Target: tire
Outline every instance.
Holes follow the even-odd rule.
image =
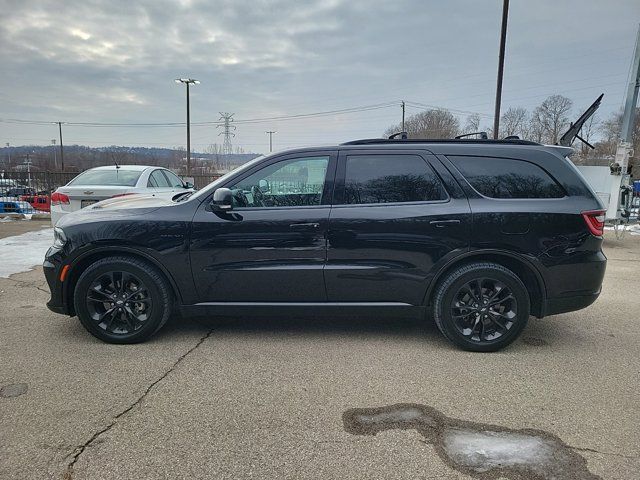
[[[510,270],[498,264],[487,262],[480,262],[465,265],[457,268],[448,274],[436,287],[433,304],[433,317],[438,328],[448,340],[465,350],[480,352],[488,352],[500,350],[514,341],[526,326],[530,312],[530,301],[528,291],[519,277]]]
[[[88,332],[107,343],[128,344],[143,342],[156,333],[170,318],[173,303],[172,292],[165,277],[152,265],[142,260],[126,256],[111,256],[97,261],[86,268],[78,280],[74,293],[74,305],[78,318]]]

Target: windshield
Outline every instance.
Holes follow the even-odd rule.
[[[89,170],[75,177],[72,181],[68,183],[68,186],[96,185],[111,186],[135,186],[142,173],[142,170],[129,170],[121,168],[110,170],[103,169]]]
[[[255,158],[235,169],[223,175],[202,189],[193,194],[189,196],[189,200],[197,199],[205,197],[211,193],[216,189],[218,185],[225,182],[228,178],[232,176],[242,172],[250,168],[263,159],[267,156],[262,155]],[[186,200],[183,196],[179,200]]]

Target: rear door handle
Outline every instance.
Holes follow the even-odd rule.
[[[290,229],[295,230],[315,230],[320,228],[320,224],[318,223],[298,223],[294,224],[290,224]]]
[[[449,226],[456,225],[461,223],[460,220],[456,219],[453,219],[449,220],[436,220],[430,221],[430,225],[432,225],[438,228],[441,228]]]

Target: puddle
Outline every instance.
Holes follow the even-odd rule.
[[[431,407],[414,404],[398,404],[385,407],[347,410],[343,415],[344,428],[349,433],[356,435],[373,435],[389,429],[414,429],[424,437],[427,443],[433,445],[441,459],[456,470],[481,479],[491,479],[506,478],[516,480],[556,480],[569,479],[596,480],[601,478],[588,471],[586,460],[556,436],[541,431],[528,429],[514,430],[497,426],[464,421],[447,417]]]

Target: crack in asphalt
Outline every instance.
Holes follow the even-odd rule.
[[[39,286],[25,281],[13,279],[14,278],[5,278],[3,279],[8,280],[12,282],[19,288],[34,288],[47,294],[51,293],[47,290]]]
[[[608,452],[600,451],[596,449],[585,447],[580,447],[572,446],[568,445],[568,447],[574,450],[586,452],[594,453],[602,455],[613,456],[630,459],[634,460],[640,458],[640,457],[632,455],[628,455],[612,452]]]
[[[125,415],[141,403],[154,387],[163,380],[189,355],[199,347],[206,340],[210,337],[214,330],[212,327],[208,332],[199,339],[196,344],[179,357],[161,376],[148,386],[142,394],[129,406],[115,416],[111,422],[106,426],[92,435],[84,444],[76,447],[75,451],[68,455],[67,458],[71,456],[71,460],[68,464],[63,476],[63,480],[71,480],[73,477],[73,468],[81,455],[91,445],[102,435],[115,426],[119,419]]]

